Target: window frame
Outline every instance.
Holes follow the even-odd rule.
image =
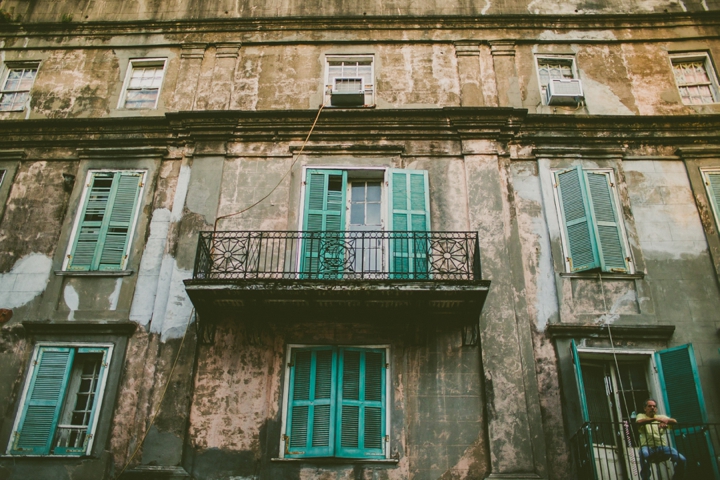
[[[573,75],[571,79],[575,79],[580,80],[579,73],[577,69],[577,64],[575,55],[565,54],[536,54],[535,56],[536,76],[540,93],[542,105],[548,106],[547,97],[547,90],[548,86],[547,84],[543,85],[540,73],[540,66],[543,60],[549,61],[568,62],[570,63],[572,75]]]
[[[716,231],[720,231],[720,201],[720,193],[717,198],[713,193],[711,182],[709,175],[715,174],[720,175],[720,167],[715,168],[700,168],[701,177],[703,181],[707,197],[712,209],[716,227]],[[719,180],[717,187],[720,191],[720,182]]]
[[[27,98],[20,108],[2,109],[0,104],[0,112],[20,112],[24,111],[30,99],[30,95],[38,74],[40,66],[40,61],[22,61],[20,62],[6,62],[3,69],[0,86],[0,100],[6,94],[27,93]],[[24,70],[29,69],[34,69],[35,73],[33,76],[31,84],[27,90],[7,90],[6,85],[11,72],[20,69]]]
[[[109,378],[110,374],[110,367],[113,357],[115,344],[105,342],[55,342],[42,341],[35,343],[29,366],[26,372],[22,393],[19,401],[11,433],[6,450],[6,455],[17,457],[77,458],[91,455],[95,440]],[[31,454],[13,453],[13,446],[21,421],[24,420],[25,407],[36,368],[41,347],[50,348],[67,348],[76,349],[85,348],[106,350],[103,372],[98,387],[92,421],[89,431],[87,445],[84,452],[73,454]],[[67,401],[69,393],[66,389],[61,400],[63,406]],[[51,449],[57,433],[58,424],[56,424],[52,436]],[[72,374],[75,358],[70,366],[70,374]],[[64,407],[61,407],[61,414]]]
[[[720,103],[720,83],[718,80],[717,71],[708,52],[687,52],[683,53],[673,53],[669,57],[672,75],[683,105],[694,106],[711,105]],[[692,86],[697,84],[680,85],[675,74],[675,68],[676,64],[683,63],[695,62],[700,61],[704,64],[705,72],[708,77],[711,94],[713,101],[709,103],[703,103],[697,104],[685,102],[680,91],[681,87]]]
[[[621,243],[627,268],[627,272],[614,271],[611,269],[603,271],[602,266],[594,268],[573,271],[570,253],[569,242],[567,237],[566,224],[560,197],[560,188],[558,184],[556,174],[560,172],[568,171],[579,167],[577,164],[569,167],[552,168],[550,171],[556,212],[559,223],[563,257],[562,261],[565,267],[564,271],[567,273],[578,273],[599,271],[604,273],[621,274],[625,274],[629,275],[634,274],[636,270],[632,252],[628,239],[628,235],[621,206],[622,205],[617,185],[617,181],[614,168],[581,168],[582,172],[595,172],[609,175],[610,183],[610,189],[614,203],[614,212],[617,219],[617,223],[621,234]],[[594,242],[598,244],[598,239],[595,235]]]
[[[162,91],[167,65],[167,58],[161,57],[155,57],[151,58],[147,58],[129,59],[128,65],[117,108],[119,110],[152,110],[157,109]],[[133,73],[136,69],[150,67],[162,66],[162,78],[160,84],[157,88],[157,92],[153,106],[145,108],[132,108],[126,106],[127,95]]]
[[[285,366],[283,374],[283,392],[281,402],[281,433],[279,441],[279,458],[289,460],[304,462],[325,458],[331,458],[350,462],[357,461],[370,461],[374,460],[383,461],[390,459],[390,433],[391,429],[392,377],[391,346],[387,344],[373,345],[339,345],[317,344],[288,344],[285,353]],[[333,348],[339,358],[339,349],[372,350],[384,350],[385,358],[385,396],[383,408],[385,414],[383,447],[384,451],[382,456],[350,457],[336,455],[336,451],[330,456],[286,456],[286,446],[290,439],[286,437],[288,425],[288,411],[290,407],[290,400],[289,396],[291,388],[290,382],[291,378],[292,358],[293,351],[299,349],[314,349]],[[338,385],[337,377],[334,381],[334,386]],[[340,398],[339,392],[335,392],[336,397]],[[337,373],[338,377],[340,373],[339,367]],[[330,428],[335,429],[336,424]]]
[[[376,102],[375,97],[375,63],[374,54],[326,54],[324,60],[323,89],[324,106],[332,108],[367,108],[374,107]],[[364,101],[364,105],[350,106],[344,106],[332,105],[331,100],[332,92],[334,88],[336,78],[359,78],[357,77],[334,77],[330,78],[330,63],[339,61],[356,62],[370,61],[370,83],[363,84]]]
[[[62,271],[67,272],[79,271],[94,272],[116,272],[125,270],[129,262],[129,255],[132,248],[132,241],[137,227],[142,206],[142,202],[146,185],[147,170],[141,169],[89,169],[87,172],[83,190],[79,200],[78,207],[74,220],[62,266]],[[90,193],[93,175],[97,173],[109,173],[123,172],[140,174],[140,182],[137,193],[137,197],[129,230],[128,231],[125,250],[123,253],[123,258],[120,268],[103,270],[90,268],[85,270],[79,269],[69,269],[70,265],[71,257],[74,252],[75,244],[86,208],[88,197]]]

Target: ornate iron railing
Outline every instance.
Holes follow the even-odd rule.
[[[720,424],[675,424],[668,428],[654,427],[657,435],[645,435],[643,440],[640,435],[641,427],[634,422],[629,420],[621,422],[587,422],[571,437],[570,442],[579,480],[646,480],[671,480],[678,469],[685,469],[683,478],[692,479],[720,480]]]
[[[394,232],[390,231],[338,232],[276,231],[226,231],[222,232],[200,232],[193,278],[208,280],[279,279],[337,280],[456,280],[465,281],[480,280],[480,259],[477,232]]]

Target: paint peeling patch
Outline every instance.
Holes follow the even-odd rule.
[[[580,31],[572,30],[568,32],[560,33],[550,30],[546,30],[540,34],[539,39],[542,40],[601,40],[605,41],[610,40],[616,40],[616,37],[614,33],[610,31]]]
[[[488,0],[486,0],[484,8],[481,10],[481,14],[485,15],[487,12],[491,7],[491,2]]]
[[[187,295],[183,281],[192,277],[192,271],[178,268],[175,259],[169,255],[165,255],[158,281],[159,286],[154,308],[150,332],[161,333],[161,341],[165,342],[171,339],[184,337],[193,308],[191,301]]]
[[[115,287],[108,299],[109,303],[109,311],[116,311],[118,302],[122,283],[122,278],[117,278]]]
[[[68,316],[68,320],[74,320],[74,315],[75,311],[79,309],[79,296],[77,292],[72,285],[66,285],[63,295],[64,300],[70,311]]]
[[[0,274],[0,308],[6,308],[11,309],[20,307],[28,303],[43,292],[48,284],[52,266],[52,259],[39,253],[33,253],[22,258],[15,263],[9,272]]]
[[[589,113],[596,115],[634,115],[634,112],[624,105],[618,96],[612,90],[608,85],[595,81],[583,76],[582,81],[585,98]]]
[[[170,221],[175,222],[179,221],[181,219],[190,181],[191,168],[187,165],[182,165],[180,171],[174,199]]]

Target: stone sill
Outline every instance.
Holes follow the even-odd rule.
[[[53,273],[57,276],[65,276],[88,277],[120,277],[129,276],[135,273],[134,270],[105,271],[73,271],[57,270]]]
[[[312,457],[308,458],[271,458],[272,462],[302,463],[321,464],[335,464],[339,465],[356,464],[381,464],[394,465],[399,463],[399,459],[392,458],[378,459],[359,459],[335,457]]]
[[[591,273],[582,273],[584,272],[575,273],[561,272],[559,277],[581,279],[591,279],[614,280],[625,280],[644,279],[645,275],[643,272],[638,272],[630,274],[626,273],[597,272]]]

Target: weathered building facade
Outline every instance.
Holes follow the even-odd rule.
[[[296,3],[290,2],[34,2],[0,1],[0,331],[0,406],[2,410],[0,478],[107,479],[171,478],[218,479],[639,479],[636,442],[622,439],[647,396],[657,398],[661,409],[701,432],[689,458],[694,478],[719,478],[720,329],[720,95],[716,65],[720,55],[720,5],[717,1],[495,2]]]

